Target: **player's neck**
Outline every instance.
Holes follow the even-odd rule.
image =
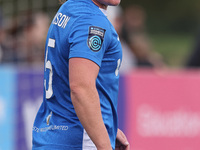
[[[101,8],[106,10],[107,9],[107,5],[105,5],[101,3],[97,0],[92,0],[94,4]]]

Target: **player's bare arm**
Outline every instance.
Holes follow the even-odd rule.
[[[71,99],[78,117],[83,126],[93,142],[96,146],[98,150],[112,150],[108,134],[103,121],[101,113],[99,97],[96,87],[96,80],[99,70],[99,66],[93,62],[87,59],[81,58],[71,58],[69,61],[69,77],[71,93]]]

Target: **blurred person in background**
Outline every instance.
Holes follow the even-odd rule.
[[[1,9],[0,10],[0,63],[1,63],[3,55],[2,44],[3,39],[4,35],[3,25],[3,21]]]
[[[3,19],[1,15],[1,11],[0,13],[0,63],[11,63],[16,62],[16,55],[14,51],[14,42],[16,38],[15,37],[16,33],[15,31],[17,30],[12,30],[4,21],[3,23]]]
[[[33,150],[49,149],[50,150],[111,150],[129,150],[129,144],[124,134],[118,127],[117,107],[119,82],[119,70],[122,58],[122,54],[121,45],[117,34],[114,28],[108,20],[105,14],[108,5],[118,5],[121,0],[69,0],[63,3],[52,21],[47,37],[45,56],[44,87],[44,95],[43,102],[37,114],[33,129]]]
[[[145,25],[146,23],[146,14],[143,8],[137,5],[132,5],[125,8],[124,17],[124,23],[122,31],[122,35],[123,39],[127,42],[130,48],[134,54],[136,58],[136,61],[137,67],[153,67],[160,68],[164,67],[164,63],[162,59],[161,55],[156,52],[152,50],[152,45],[146,33]]]
[[[26,40],[24,37],[24,30],[27,26],[27,24],[30,24],[30,20],[22,20],[23,17],[20,15],[15,17],[7,23],[6,30],[6,36],[4,42],[4,44],[6,48],[6,50],[3,55],[4,59],[4,63],[25,64],[27,63],[25,50],[24,44]]]
[[[189,57],[188,59],[187,57],[186,67],[191,68],[200,68],[200,31],[195,40],[195,42],[194,49],[192,51]]]
[[[43,64],[44,58],[44,48],[45,40],[49,25],[49,18],[46,14],[42,13],[40,13],[34,14],[30,12],[26,12],[26,13],[18,15],[18,16],[14,18],[13,18],[10,23],[9,21],[3,30],[0,30],[1,33],[0,37],[1,49],[1,63],[8,63],[23,64],[28,65],[39,64]]]
[[[43,64],[44,60],[44,48],[46,37],[48,31],[49,23],[49,17],[44,13],[38,13],[30,16],[27,20],[28,23],[27,24],[23,29],[23,38],[21,39],[22,47],[20,50],[21,52],[25,54],[24,57],[26,63],[31,64]]]
[[[136,67],[137,65],[137,61],[133,52],[129,46],[125,39],[123,39],[122,32],[122,27],[124,23],[123,16],[123,11],[121,7],[119,6],[113,7],[115,6],[109,6],[108,9],[108,18],[113,25],[119,36],[122,47],[123,56],[122,61],[123,59],[120,69],[120,73],[125,73],[130,71]]]

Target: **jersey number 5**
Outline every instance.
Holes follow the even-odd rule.
[[[47,81],[45,78],[44,83],[44,85],[46,93],[46,99],[50,99],[52,97],[53,93],[52,84],[53,74],[52,65],[50,61],[51,60],[47,60],[48,50],[49,47],[54,48],[55,48],[55,40],[50,38],[49,37],[48,46],[46,51],[45,62],[45,73],[48,68],[49,72],[49,78],[48,85],[48,89],[46,89],[46,85]]]

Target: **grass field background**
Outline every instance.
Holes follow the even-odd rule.
[[[173,34],[167,33],[169,34],[151,34],[149,35],[153,46],[153,49],[157,52],[161,54],[164,59],[164,60],[169,67],[180,68],[184,67],[185,64],[188,58],[193,50],[195,42],[195,36],[191,34]]]

